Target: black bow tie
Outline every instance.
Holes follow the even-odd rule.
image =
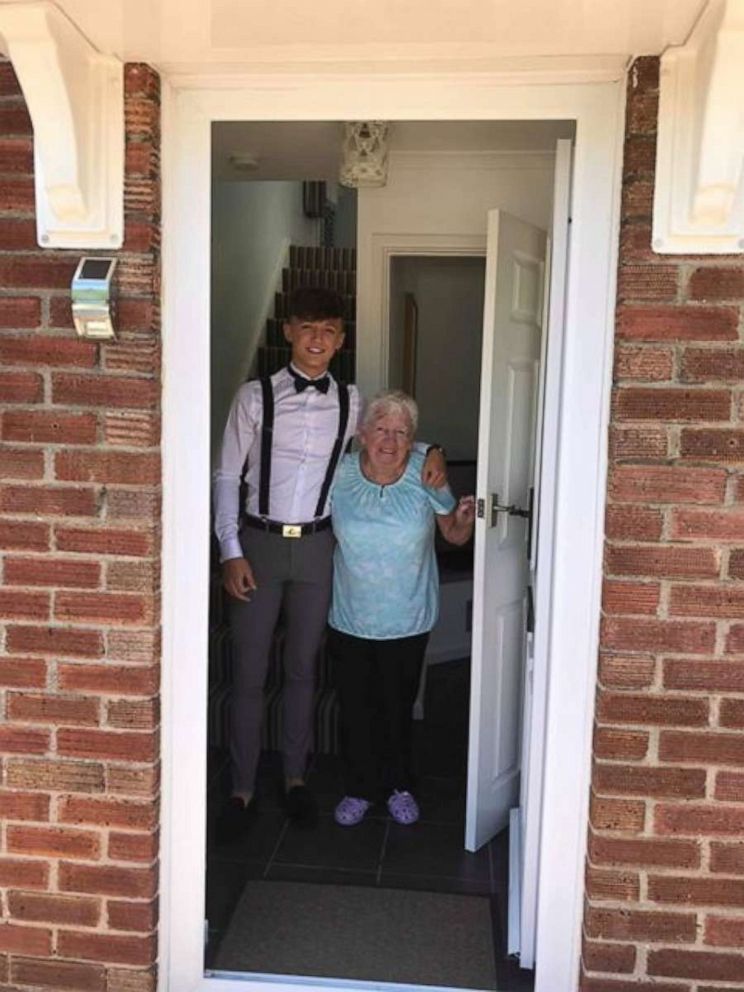
[[[330,384],[330,377],[325,375],[317,379],[310,379],[298,374],[295,370],[288,366],[288,370],[294,381],[294,386],[297,393],[301,393],[310,387],[313,387],[323,394],[327,394]]]

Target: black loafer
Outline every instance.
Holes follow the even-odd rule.
[[[285,792],[285,806],[288,817],[296,824],[304,826],[312,826],[317,822],[318,814],[318,808],[316,799],[306,785],[296,785]]]
[[[234,796],[226,800],[220,812],[216,826],[216,840],[218,844],[230,843],[240,838],[245,834],[257,811],[257,804],[254,796],[247,805],[240,797]]]

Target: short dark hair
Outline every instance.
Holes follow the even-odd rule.
[[[344,298],[335,290],[319,287],[299,287],[291,293],[288,303],[288,317],[307,320],[340,319],[344,318],[345,311]]]

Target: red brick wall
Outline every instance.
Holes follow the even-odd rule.
[[[40,250],[35,242],[31,125],[10,64],[0,62],[0,572],[1,838],[0,986],[94,992],[149,992],[153,989],[157,911],[159,574],[160,483],[159,200],[159,80],[145,65],[126,66],[126,242],[119,256],[118,340],[101,344],[76,338],[70,317],[69,284],[81,252]]]
[[[637,60],[629,79],[606,541],[602,631],[587,872],[582,985],[584,992],[709,992],[744,988],[744,511],[744,428],[743,267],[741,258],[658,256],[649,250],[658,90],[658,60]]]

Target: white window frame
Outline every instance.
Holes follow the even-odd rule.
[[[346,75],[249,75],[239,79],[189,77],[163,87],[164,268],[163,383],[163,794],[159,989],[163,992],[236,992],[297,989],[296,978],[204,977],[204,954],[209,476],[210,200],[212,122],[231,120],[528,120],[573,119],[576,123],[571,244],[561,390],[555,510],[555,549],[539,883],[535,992],[575,992],[578,983],[600,598],[624,109],[624,79],[615,78],[568,83],[558,77],[520,85],[491,73],[376,76],[362,71]],[[361,983],[317,980],[299,982],[306,989],[358,989]]]

